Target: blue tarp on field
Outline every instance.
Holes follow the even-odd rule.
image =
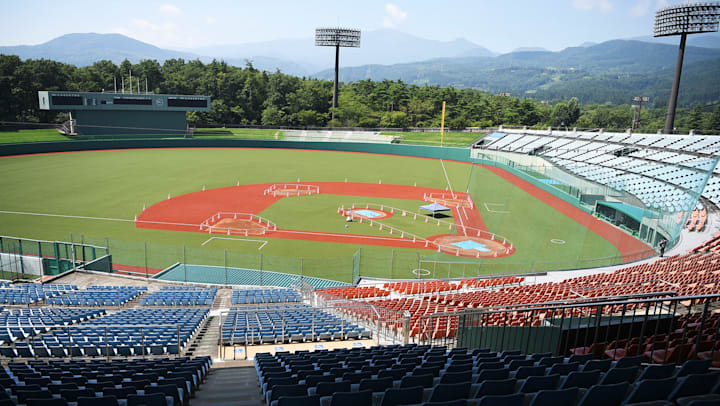
[[[433,213],[445,211],[447,211],[451,209],[437,203],[431,203],[433,204],[423,205],[425,206],[420,206],[420,210],[421,209],[432,212]]]

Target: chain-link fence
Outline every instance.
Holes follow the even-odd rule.
[[[96,245],[81,243],[37,240],[7,236],[0,236],[0,279],[35,279],[60,274],[76,267],[94,264],[96,269],[99,265],[98,261],[108,255],[108,249],[102,245]]]

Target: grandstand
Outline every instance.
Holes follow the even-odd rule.
[[[590,181],[622,191],[629,191],[648,207],[672,209],[676,212],[691,211],[696,207],[687,205],[699,187],[704,186],[705,178],[711,175],[701,196],[716,205],[720,202],[720,191],[716,190],[720,182],[720,169],[715,169],[716,159],[720,151],[720,140],[715,136],[685,135],[655,135],[624,133],[589,132],[577,131],[504,130],[482,144],[475,152],[479,154],[484,150],[507,152],[515,154],[530,154],[541,157],[548,162]]]
[[[612,223],[613,212],[639,210],[637,231],[628,223],[616,224],[651,244],[658,238],[639,232],[644,224],[675,243],[670,256],[609,268],[548,274],[400,280],[362,278],[355,285],[299,275],[225,267],[176,264],[160,272],[165,278],[148,279],[88,270],[75,270],[44,278],[42,283],[3,282],[0,286],[0,361],[0,384],[12,404],[41,405],[43,398],[61,404],[108,401],[112,404],[192,404],[341,405],[393,406],[398,404],[507,405],[615,405],[659,401],[674,405],[720,400],[720,339],[720,237],[716,206],[720,201],[720,171],[715,168],[720,142],[711,137],[516,130],[499,130],[471,152],[481,163],[512,166],[516,170],[543,174],[543,183],[575,198],[578,205]]]

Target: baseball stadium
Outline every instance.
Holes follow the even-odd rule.
[[[37,89],[39,109],[69,113],[69,121],[43,130],[28,130],[0,123],[0,138],[60,132],[63,140],[0,143],[0,316],[5,323],[0,332],[0,405],[265,405],[269,406],[520,405],[715,405],[720,400],[720,209],[720,136],[709,135],[518,127],[467,128],[448,134],[440,128],[441,145],[400,144],[401,134],[342,128],[264,128],[242,139],[224,136],[238,128],[190,128],[187,114],[212,110],[210,96],[112,92],[83,92]],[[465,146],[445,146],[455,135],[469,140]]]

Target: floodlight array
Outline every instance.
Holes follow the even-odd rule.
[[[315,46],[329,46],[352,47],[360,47],[360,30],[344,28],[317,28],[315,32]]]
[[[720,20],[720,3],[715,2],[711,3],[690,3],[667,7],[657,10],[654,26],[654,37],[712,32],[718,31]]]

